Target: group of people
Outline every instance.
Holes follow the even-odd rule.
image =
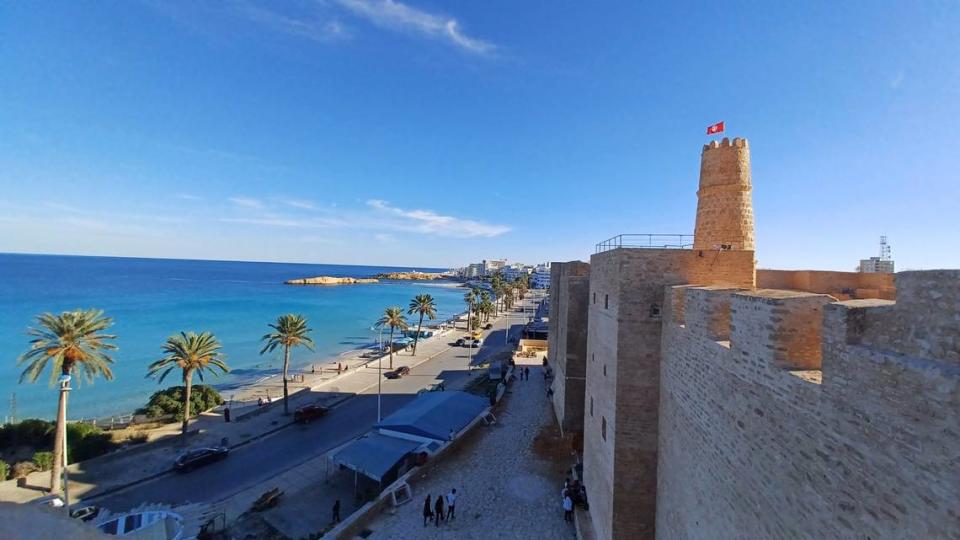
[[[517,370],[519,375],[520,380],[529,380],[529,377],[530,371],[529,367],[524,367]]]
[[[455,519],[455,512],[457,495],[457,491],[455,488],[445,495],[437,495],[432,505],[431,502],[431,496],[427,494],[423,508],[423,523],[426,527],[432,519],[437,528],[441,522],[447,520],[451,521]]]
[[[258,398],[258,406],[264,406],[264,405],[272,403],[272,399],[269,394],[265,397],[267,398],[261,397]]]
[[[564,511],[564,521],[569,522],[573,522],[573,514],[574,506],[578,504],[582,505],[586,508],[586,493],[585,486],[576,479],[572,480],[568,477],[564,480],[564,485],[561,492],[562,504]]]

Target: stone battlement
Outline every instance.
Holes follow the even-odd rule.
[[[956,464],[960,442],[960,270],[897,273],[898,300],[869,299],[838,301],[826,294],[797,291],[691,286],[666,287],[662,343],[656,531],[665,538],[768,537],[957,538],[960,474]]]
[[[725,137],[718,143],[717,141],[713,141],[703,146],[703,151],[705,152],[711,149],[721,148],[726,147],[747,148],[749,147],[747,139],[741,138],[734,138],[731,143],[730,139]]]

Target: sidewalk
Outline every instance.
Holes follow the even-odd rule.
[[[180,435],[180,423],[174,423],[151,431],[151,442],[69,466],[71,503],[81,499],[90,499],[170,472],[174,458],[184,450]],[[220,411],[204,413],[191,421],[187,447],[220,445],[224,437],[232,449],[241,446],[266,436],[291,424],[293,415],[284,416],[282,398],[263,408],[263,412],[238,421],[226,423]],[[364,359],[364,367],[357,367],[333,377],[317,374],[313,387],[297,386],[289,398],[291,412],[300,406],[310,403],[333,407],[375,385],[380,377],[376,359]],[[49,484],[50,472],[36,472],[27,477],[27,488],[18,488],[15,480],[0,482],[0,501],[25,502],[43,496]],[[453,334],[447,332],[420,342],[416,357],[405,353],[394,353],[394,363],[400,358],[411,367],[427,361],[450,348],[448,342]],[[382,370],[387,370],[388,362],[385,357]],[[239,415],[232,412],[233,419]]]
[[[370,539],[493,538],[575,538],[574,525],[564,522],[560,494],[563,481],[553,464],[538,457],[534,451],[535,440],[541,428],[553,422],[552,410],[547,399],[541,368],[534,365],[529,381],[516,381],[512,383],[504,400],[504,407],[497,412],[497,424],[477,432],[475,440],[469,440],[413,484],[413,501],[398,508],[390,508],[367,525]],[[454,487],[457,491],[456,519],[444,522],[437,527],[432,523],[424,527],[422,509],[425,497],[449,493]]]

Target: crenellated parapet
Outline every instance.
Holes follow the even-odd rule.
[[[896,276],[897,301],[870,299],[837,301],[829,295],[800,291],[683,286],[666,287],[660,382],[657,512],[657,535],[672,538],[748,537],[753,538],[959,538],[960,478],[957,450],[960,446],[960,271],[899,272]]]

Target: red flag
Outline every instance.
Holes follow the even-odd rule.
[[[724,131],[724,122],[722,121],[707,127],[706,132],[707,135],[715,134],[720,133]]]

